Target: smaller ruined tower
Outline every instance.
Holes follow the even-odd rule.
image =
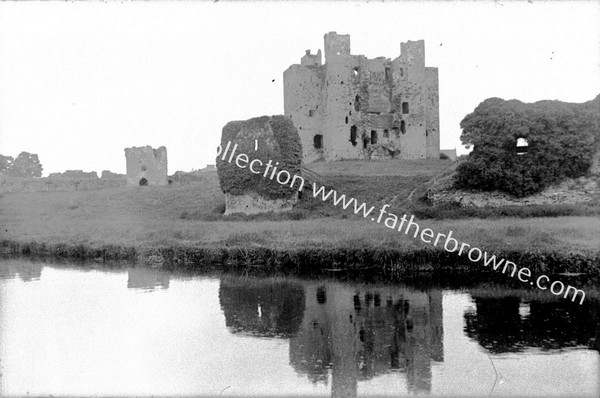
[[[167,170],[167,152],[166,147],[162,146],[157,149],[153,149],[150,145],[143,147],[134,147],[125,149],[127,176],[127,186],[134,186],[157,185],[168,185]]]

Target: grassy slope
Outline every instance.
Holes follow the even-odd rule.
[[[141,247],[176,244],[187,246],[244,245],[280,248],[303,247],[392,247],[406,249],[428,246],[413,238],[355,216],[346,217],[349,212],[336,209],[330,204],[312,199],[312,206],[330,216],[296,221],[282,220],[227,221],[218,215],[217,221],[203,221],[202,217],[215,216],[215,209],[223,206],[223,197],[215,174],[207,174],[201,182],[188,185],[161,187],[109,188],[95,191],[21,193],[6,194],[0,198],[0,239],[15,241],[97,245],[112,244]],[[492,220],[471,219],[453,220],[427,220],[419,221],[422,228],[427,227],[442,233],[452,230],[457,239],[487,250],[539,250],[566,253],[597,253],[600,233],[600,217],[561,217],[525,219],[511,218]],[[436,173],[447,163],[438,165],[398,162],[406,174],[394,179],[389,173],[401,173],[390,163],[378,164],[374,162],[361,165],[369,177],[354,177],[347,175],[352,162],[339,162],[327,176],[333,178],[339,191],[366,200],[371,204],[381,204],[395,196],[407,195],[408,190],[400,189],[409,181]],[[316,163],[311,169],[326,175],[319,168],[327,165]]]

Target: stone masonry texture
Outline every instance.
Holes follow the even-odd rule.
[[[127,186],[152,185],[168,185],[167,168],[167,150],[164,146],[154,149],[148,145],[144,147],[134,147],[125,149],[127,177]]]
[[[323,63],[321,50],[314,54],[307,50],[300,63],[292,65],[284,72],[284,105],[285,115],[291,118],[300,135],[305,163],[321,160],[402,158],[409,159],[438,159],[440,142],[438,68],[425,67],[425,52],[423,40],[401,43],[400,55],[394,59],[382,57],[370,59],[362,55],[352,55],[350,51],[350,36],[330,32],[324,35],[324,51],[325,63]]]

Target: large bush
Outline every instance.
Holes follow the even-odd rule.
[[[594,153],[598,151],[600,140],[600,95],[592,101],[581,104],[575,104],[556,101],[542,101],[529,104],[516,100],[507,101],[497,98],[491,98],[484,101],[470,114],[461,121],[462,132],[461,140],[464,145],[473,145],[473,150],[467,159],[458,166],[455,182],[458,188],[475,188],[485,190],[502,190],[520,197],[539,192],[549,185],[568,177],[575,178],[584,175],[591,166]],[[518,138],[524,138],[528,143],[528,150],[526,154],[518,155],[516,150]]]
[[[291,120],[284,116],[279,115],[270,117],[266,116],[250,119],[246,121],[237,121],[229,122],[222,130],[221,147],[225,150],[227,143],[231,141],[231,149],[237,143],[236,155],[242,153],[247,154],[251,161],[259,158],[264,164],[260,169],[264,172],[267,162],[272,159],[272,165],[276,165],[278,172],[285,169],[292,176],[301,174],[302,150],[299,136]],[[233,195],[242,195],[251,191],[267,199],[277,199],[290,198],[298,192],[297,187],[293,190],[289,185],[281,185],[274,179],[269,179],[272,169],[270,169],[266,178],[262,174],[253,174],[248,168],[241,168],[237,166],[234,158],[231,163],[227,162],[229,153],[223,161],[222,155],[217,157],[217,167],[220,184],[222,191]],[[258,144],[255,151],[255,139]]]
[[[13,157],[0,155],[0,172],[14,177],[34,177],[39,178],[42,174],[43,168],[40,162],[37,154],[32,154],[22,151],[15,160]]]

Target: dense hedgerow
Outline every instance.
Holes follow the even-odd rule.
[[[281,115],[269,117],[265,116],[250,119],[246,121],[237,121],[229,122],[222,130],[221,147],[225,148],[228,142],[237,145],[236,157],[239,153],[246,153],[251,160],[259,159],[266,165],[270,159],[274,166],[278,161],[277,170],[286,170],[292,176],[301,174],[302,150],[300,139],[296,129],[290,119]],[[236,165],[235,157],[231,163],[227,162],[229,155],[224,161],[220,155],[217,159],[217,167],[221,189],[225,193],[236,195],[241,195],[252,191],[268,199],[276,199],[289,198],[293,195],[297,194],[298,190],[280,184],[274,179],[265,178],[262,174],[252,174],[248,168],[241,168]],[[258,149],[255,151],[255,139],[258,143]],[[262,165],[261,170],[266,168]]]
[[[567,178],[576,178],[584,175],[590,168],[594,153],[598,151],[600,146],[600,95],[593,100],[582,104],[575,104],[556,101],[542,101],[529,104],[516,100],[507,101],[497,98],[491,98],[484,101],[470,114],[461,121],[462,132],[461,141],[466,145],[472,145],[474,149],[467,159],[458,166],[455,182],[458,188],[473,188],[485,190],[502,190],[520,197],[539,192],[549,185]],[[528,141],[528,152],[523,155],[517,154],[516,148],[519,137]]]

